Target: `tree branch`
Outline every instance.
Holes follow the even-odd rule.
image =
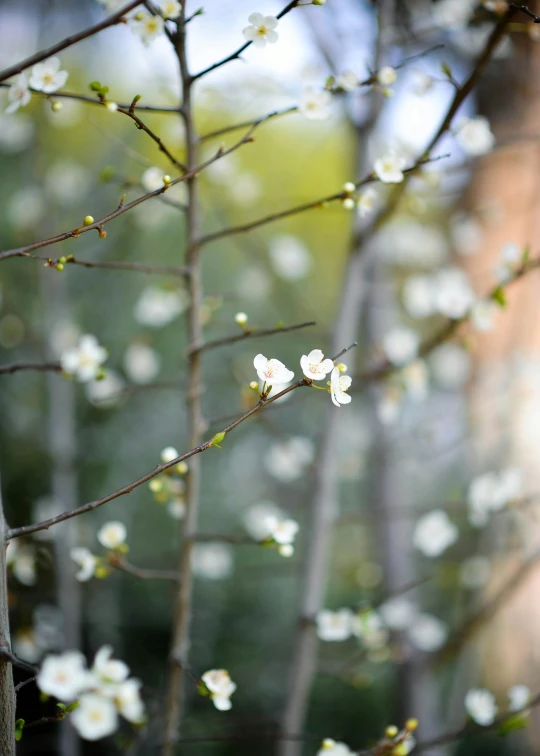
[[[252,330],[248,329],[240,333],[206,342],[198,347],[194,347],[189,351],[205,351],[245,340],[249,338],[258,338],[290,332],[317,325],[315,321],[310,321],[299,324],[290,326],[264,329],[256,329]]]
[[[12,374],[21,371],[27,371],[31,370],[36,371],[50,371],[61,372],[62,370],[60,363],[53,363],[22,362],[18,363],[14,363],[6,365],[0,365],[0,375],[5,374]]]

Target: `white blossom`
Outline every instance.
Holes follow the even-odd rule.
[[[428,614],[421,614],[409,629],[408,633],[409,639],[413,645],[419,650],[425,652],[434,652],[443,646],[448,636],[448,630],[446,625],[440,619]]]
[[[502,509],[511,501],[519,497],[522,491],[522,480],[521,471],[517,468],[508,468],[498,473],[490,472],[477,477],[470,484],[467,497],[468,503],[468,513],[469,521],[476,527],[484,526],[488,521],[491,513]]]
[[[494,721],[498,711],[493,694],[489,691],[485,689],[470,689],[465,696],[465,708],[470,717],[478,724],[484,726],[490,726]]]
[[[375,188],[369,187],[359,193],[357,200],[357,209],[359,217],[364,217],[373,211],[378,198],[378,194]]]
[[[148,384],[158,375],[161,364],[161,359],[158,353],[151,347],[145,344],[139,343],[133,343],[127,349],[124,356],[124,368],[128,377],[135,383],[141,385]]]
[[[526,708],[531,699],[531,691],[528,686],[521,684],[513,685],[508,691],[509,705],[509,710],[513,712],[520,711]]]
[[[169,446],[161,450],[160,457],[161,463],[165,464],[175,459],[180,456],[178,451],[175,447]]]
[[[424,400],[428,393],[429,383],[427,366],[423,359],[416,359],[401,370],[399,374],[404,384],[407,395],[412,401],[419,402]]]
[[[114,694],[114,700],[120,714],[131,723],[138,724],[144,721],[145,717],[145,711],[144,704],[140,696],[141,682],[133,677],[119,684],[115,687]]]
[[[435,510],[425,515],[418,520],[415,527],[413,535],[413,543],[416,548],[429,557],[436,557],[440,555],[458,539],[458,529],[449,519],[445,511],[441,510]]]
[[[176,0],[156,0],[155,4],[162,16],[166,19],[176,19],[180,15],[181,11],[181,4]]]
[[[316,618],[317,630],[317,634],[320,639],[326,641],[343,641],[348,639],[351,635],[353,614],[351,609],[343,608],[335,611],[325,609],[318,612]]]
[[[278,550],[281,555],[285,557],[290,557],[294,552],[293,544],[297,533],[299,529],[298,523],[291,519],[281,519],[277,517],[268,516],[266,522],[269,532],[269,536],[278,546]]]
[[[133,33],[138,36],[144,45],[148,46],[164,33],[164,19],[160,16],[155,16],[147,12],[140,10],[136,15],[129,19],[129,25]]]
[[[431,365],[435,379],[443,389],[453,390],[462,388],[470,377],[471,369],[471,359],[469,353],[462,347],[453,343],[446,343],[438,347],[431,355]]]
[[[496,283],[504,284],[511,280],[514,270],[521,260],[522,258],[522,251],[519,245],[513,242],[507,242],[502,247],[500,255],[500,261],[494,270]]]
[[[112,648],[107,645],[103,645],[96,653],[91,671],[95,681],[93,685],[100,694],[110,697],[114,697],[116,692],[116,686],[121,683],[125,682],[129,676],[129,668],[123,661],[111,658],[112,654]]]
[[[466,26],[475,6],[475,0],[441,0],[433,5],[433,17],[436,24],[444,28],[454,29]]]
[[[184,291],[170,291],[154,286],[149,286],[143,290],[134,308],[134,317],[140,324],[155,328],[159,328],[168,324],[185,311],[188,303],[187,296]]]
[[[433,294],[433,300],[435,309],[441,314],[453,319],[458,319],[463,318],[474,302],[475,296],[468,276],[461,268],[446,268],[435,274],[433,278],[434,289]]]
[[[390,331],[383,337],[382,344],[383,349],[388,360],[393,364],[397,366],[403,366],[417,356],[420,340],[418,334],[414,331],[405,327],[396,327]]]
[[[313,262],[309,251],[304,243],[295,236],[288,234],[281,234],[272,239],[269,246],[269,256],[272,266],[277,274],[285,280],[292,281],[296,281],[304,278],[308,274],[312,267]]]
[[[330,106],[332,98],[331,94],[326,90],[315,90],[307,87],[302,96],[297,110],[309,120],[326,120],[330,114]]]
[[[403,303],[406,311],[413,318],[424,318],[432,315],[434,311],[433,298],[433,283],[431,277],[424,275],[415,275],[408,277],[404,284],[402,292]]]
[[[404,596],[397,596],[389,599],[379,606],[378,610],[385,624],[389,629],[394,630],[403,631],[412,625],[417,615],[417,609],[414,603]]]
[[[318,349],[314,349],[307,355],[301,356],[300,364],[303,372],[306,377],[312,380],[322,380],[334,369],[334,362],[330,358],[325,359],[322,351]]]
[[[236,684],[232,681],[227,670],[223,669],[215,669],[205,672],[202,676],[202,680],[209,692],[215,707],[221,711],[225,711],[230,710],[232,706],[230,698],[237,688]]]
[[[0,112],[0,152],[8,154],[14,154],[22,152],[29,147],[33,140],[35,132],[34,122],[28,115],[19,113],[15,116],[5,115]]]
[[[156,191],[164,187],[163,179],[165,172],[160,168],[156,166],[151,166],[142,175],[140,181],[141,185],[148,193]]]
[[[59,69],[61,65],[59,57],[52,57],[47,60],[36,64],[32,67],[29,85],[32,89],[50,94],[55,92],[64,86],[69,75],[67,71]]]
[[[338,407],[343,404],[347,404],[351,402],[351,397],[347,392],[351,385],[353,379],[348,375],[341,375],[339,368],[335,367],[331,373],[330,390],[332,402]]]
[[[353,616],[352,623],[352,633],[362,641],[364,645],[371,649],[376,649],[386,645],[389,635],[388,631],[385,627],[381,616],[375,611],[371,609],[360,611]]]
[[[31,99],[31,94],[28,88],[28,81],[25,73],[21,73],[10,86],[8,93],[8,99],[9,103],[5,110],[6,114],[11,114],[17,111],[21,107],[27,106]]]
[[[104,524],[99,530],[97,534],[97,538],[99,542],[104,548],[111,549],[116,549],[125,543],[127,532],[125,525],[119,521],[111,521]]]
[[[89,402],[99,408],[104,409],[115,406],[121,397],[125,384],[122,378],[112,370],[108,370],[104,378],[89,381],[85,385],[85,392]]]
[[[45,658],[36,679],[37,686],[45,694],[53,696],[62,702],[71,702],[78,698],[80,692],[89,685],[89,675],[87,671],[83,654],[77,651],[67,651],[59,655],[50,655]]]
[[[280,519],[284,519],[283,514],[280,510],[274,503],[267,501],[263,501],[253,505],[244,513],[243,522],[245,528],[254,540],[261,541],[271,535],[271,529],[268,524]]]
[[[275,358],[267,359],[263,354],[258,354],[254,359],[254,366],[260,380],[270,385],[290,382],[294,377],[294,373],[286,368],[284,364]]]
[[[475,217],[464,213],[458,213],[451,219],[450,226],[450,231],[453,243],[458,254],[462,256],[471,256],[479,251],[483,236],[482,226]]]
[[[457,128],[455,133],[458,143],[466,153],[472,156],[480,156],[486,154],[492,150],[495,144],[495,138],[490,128],[489,121],[485,118],[480,116],[475,118],[466,118],[461,121]]]
[[[352,91],[358,87],[360,83],[359,79],[355,73],[349,70],[345,70],[342,74],[335,77],[335,85],[340,88],[346,91]]]
[[[265,465],[270,474],[282,482],[289,483],[300,478],[303,474],[306,468],[312,463],[315,453],[314,445],[311,439],[299,436],[294,436],[285,441],[272,444],[267,453],[265,459]]]
[[[34,585],[36,581],[36,569],[34,552],[29,546],[20,546],[16,540],[12,540],[8,542],[6,558],[8,566],[11,567],[13,574],[18,581],[24,585]]]
[[[435,83],[435,79],[425,72],[420,69],[415,69],[412,73],[414,81],[413,86],[413,94],[418,97],[422,97],[432,90]]]
[[[243,34],[246,39],[257,47],[261,48],[265,47],[267,43],[273,44],[278,41],[279,35],[275,30],[278,25],[278,19],[273,16],[264,16],[260,13],[252,13],[248,18],[250,25],[243,29]]]
[[[485,332],[493,329],[495,316],[501,307],[493,300],[487,299],[481,299],[476,301],[472,307],[470,315],[472,324],[478,331]]]
[[[194,573],[198,576],[210,580],[220,580],[228,578],[232,574],[234,563],[232,550],[227,544],[215,543],[201,543],[195,545],[192,554],[192,565]]]
[[[385,183],[401,183],[404,178],[403,170],[406,165],[406,160],[404,156],[393,151],[389,151],[375,161],[374,166],[374,171],[379,180]]]
[[[394,386],[384,386],[378,398],[376,409],[377,416],[382,425],[389,426],[395,424],[399,418],[403,399],[403,392],[398,389]]]
[[[343,742],[337,742],[330,738],[323,740],[321,745],[321,749],[318,751],[317,756],[353,756],[354,752]]]
[[[85,582],[91,579],[95,575],[96,562],[96,558],[86,547],[73,547],[70,551],[70,558],[79,566],[79,570],[75,576],[78,581]]]
[[[107,11],[112,14],[123,8],[126,4],[125,0],[98,0],[99,3],[104,6]]]
[[[101,346],[95,336],[91,335],[83,335],[80,339],[77,347],[68,350],[61,355],[61,364],[63,371],[69,375],[75,376],[79,382],[88,382],[97,377],[101,371],[101,367],[106,360],[108,355],[107,350]]]
[[[114,702],[110,699],[94,693],[84,693],[79,699],[79,705],[70,716],[70,721],[82,739],[90,741],[94,741],[113,734],[116,730],[118,726],[118,717],[116,708]]]
[[[383,66],[377,73],[377,81],[381,86],[385,87],[389,87],[397,81],[397,72],[393,67],[389,66]]]

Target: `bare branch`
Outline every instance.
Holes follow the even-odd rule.
[[[118,261],[95,261],[81,260],[70,255],[65,258],[65,264],[69,264],[81,266],[87,268],[94,268],[112,270],[138,272],[146,274],[167,275],[178,276],[183,278],[189,275],[189,268],[176,266],[154,265],[150,265],[142,263]],[[22,256],[46,262],[52,267],[56,267],[60,260],[27,254]]]
[[[245,340],[249,338],[257,338],[275,335],[294,331],[316,325],[316,321],[309,321],[297,325],[277,327],[269,329],[247,329],[240,333],[206,342],[200,346],[192,348],[189,352],[200,351],[205,351]]]
[[[51,363],[21,362],[19,363],[14,363],[6,365],[0,365],[0,375],[5,374],[11,374],[22,371],[50,371],[61,372],[62,370],[60,363]]]
[[[108,557],[108,561],[111,566],[118,570],[140,579],[145,580],[162,580],[178,582],[180,579],[180,573],[175,571],[170,570],[150,569],[137,567],[131,564],[124,559],[112,553]]]
[[[119,23],[123,23],[125,14],[132,10],[141,4],[141,0],[134,0],[101,22],[73,35],[69,36],[54,45],[31,56],[18,63],[11,66],[0,72],[0,83],[18,74],[32,66],[50,57],[55,55],[63,50],[108,28]]]

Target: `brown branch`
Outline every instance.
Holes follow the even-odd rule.
[[[247,41],[233,53],[219,61],[202,70],[198,73],[190,77],[190,83],[193,82],[209,73],[234,60],[239,58],[244,51],[252,45],[252,41]],[[299,0],[293,0],[288,3],[282,11],[277,14],[276,18],[279,20],[299,4]]]
[[[33,673],[37,673],[38,669],[34,666],[18,658],[9,648],[0,646],[0,659],[3,659],[11,664],[11,665]]]
[[[6,540],[30,534],[38,531],[45,530],[59,523],[93,510],[115,499],[132,492],[136,488],[182,461],[199,454],[212,447],[214,436],[212,438],[191,449],[170,462],[156,466],[153,470],[132,482],[101,498],[90,502],[75,509],[67,511],[49,519],[37,523],[7,530]],[[250,417],[287,394],[301,387],[309,386],[311,382],[307,379],[301,379],[270,398],[261,399],[257,404],[221,431],[226,434],[232,431]]]
[[[180,579],[180,573],[171,570],[167,570],[140,568],[131,564],[124,559],[114,554],[109,554],[108,559],[109,564],[116,569],[143,580],[162,580],[178,582]]]
[[[51,94],[28,87],[32,94],[40,95],[48,99],[54,100],[59,98],[62,99],[71,99],[102,107],[103,104],[92,96],[58,90]],[[161,114],[178,114],[178,106],[147,106],[137,104],[133,110]],[[125,104],[117,103],[119,108],[128,109],[133,105]],[[0,88],[9,88],[11,85],[5,82],[0,82]]]
[[[169,187],[184,181],[189,181],[208,166],[239,148],[241,146],[252,141],[252,133],[265,119],[261,119],[258,123],[253,126],[243,137],[231,147],[225,150],[221,149],[212,157],[161,188],[137,198],[128,204],[120,203],[117,209],[93,223],[25,246],[0,252],[0,260],[12,257],[25,257],[28,252],[73,238],[77,238],[83,234],[93,230],[99,230],[107,223],[140,204],[154,197],[158,197],[164,194]]]
[[[256,329],[252,330],[248,329],[240,333],[206,342],[200,346],[192,348],[190,352],[199,351],[205,351],[238,342],[250,338],[256,338],[270,336],[282,333],[290,332],[316,325],[314,320],[299,324],[285,327],[279,327],[268,329]]]
[[[231,535],[216,533],[196,533],[191,536],[191,540],[195,542],[217,542],[235,545],[253,545],[257,546],[261,543],[247,536],[241,535]]]
[[[118,261],[95,261],[81,260],[70,255],[65,258],[65,264],[69,264],[81,266],[87,268],[93,268],[113,270],[141,272],[139,273],[162,275],[170,275],[184,277],[189,274],[189,268],[185,267],[173,266],[150,265],[142,263]],[[54,268],[61,261],[58,259],[54,259],[31,255],[22,255],[23,256],[49,263]]]
[[[65,49],[114,25],[124,22],[124,15],[142,3],[141,0],[134,0],[101,22],[73,35],[68,36],[63,40],[48,48],[32,55],[22,61],[7,68],[0,72],[0,83],[18,74],[32,66],[53,56]]]
[[[58,363],[45,363],[29,362],[27,363],[22,362],[18,363],[14,363],[6,365],[0,365],[0,375],[5,374],[12,374],[21,371],[27,371],[31,370],[40,371],[48,371],[61,372],[63,367]]]
[[[250,119],[217,129],[211,132],[205,133],[199,137],[199,142],[201,142],[225,135],[231,132],[253,125],[257,119]],[[291,107],[284,108],[280,110],[276,110],[268,114],[266,118],[267,121],[294,112],[298,111],[298,106],[289,106]]]
[[[243,233],[273,222],[316,208],[322,208],[329,203],[340,200],[344,200],[350,196],[350,192],[342,191],[337,193],[284,210],[255,220],[248,223],[232,227],[228,227],[206,235],[201,238],[200,243],[203,245],[221,238],[239,233]],[[445,154],[431,158],[427,157],[422,158],[409,168],[402,171],[406,175],[417,171],[419,166],[424,164],[436,162],[449,156]],[[371,183],[379,181],[374,173],[371,173],[361,180],[355,183],[356,190]]]
[[[14,692],[16,693],[21,689],[27,685],[33,682],[37,679],[37,676],[33,676],[17,684],[14,688]]]

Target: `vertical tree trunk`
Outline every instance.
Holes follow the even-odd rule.
[[[15,756],[15,695],[11,663],[0,656],[0,756]],[[8,606],[6,544],[5,537],[7,527],[4,518],[1,495],[0,493],[0,649],[11,650]]]

